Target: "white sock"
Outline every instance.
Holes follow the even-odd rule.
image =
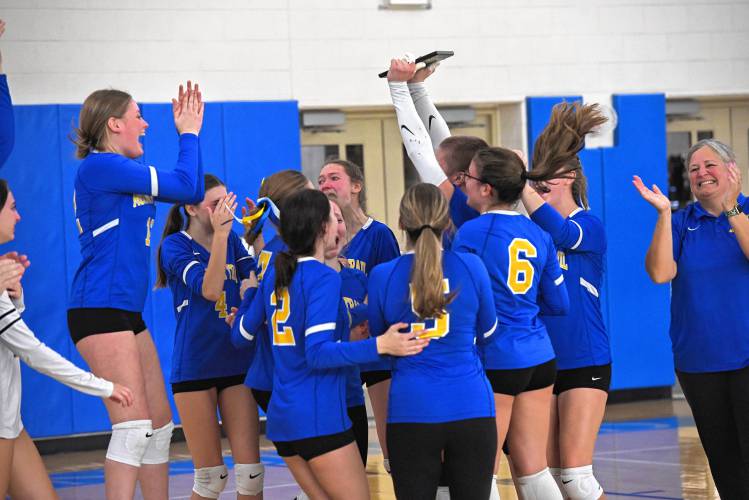
[[[436,495],[435,500],[450,500],[450,496],[449,487],[447,486],[438,486],[437,492]]]
[[[383,466],[387,473],[390,474],[391,472],[390,464],[389,459],[383,459]]]
[[[497,480],[497,476],[493,474],[492,479],[492,483],[489,500],[500,500],[500,497],[498,489]]]

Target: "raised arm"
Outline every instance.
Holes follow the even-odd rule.
[[[15,132],[14,117],[11,97],[7,81],[7,77],[4,73],[2,66],[2,56],[0,53],[0,167],[2,167],[12,151],[14,144]],[[5,22],[0,19],[0,38],[5,30]]]
[[[422,181],[439,187],[449,200],[454,192],[454,188],[441,168],[434,153],[434,146],[429,135],[416,110],[406,82],[413,77],[415,70],[415,65],[402,60],[393,59],[388,74],[388,82],[391,97],[395,110],[404,146]]]
[[[659,284],[669,282],[676,276],[677,266],[674,257],[671,208],[670,201],[654,183],[652,190],[645,186],[640,177],[635,175],[633,179],[633,184],[643,198],[657,210],[658,217],[651,242],[646,254],[645,268],[652,281]]]
[[[428,92],[424,81],[434,73],[440,63],[435,63],[418,70],[413,77],[408,82],[408,88],[413,102],[419,117],[426,128],[428,132],[434,149],[436,150],[444,139],[450,136],[450,131],[446,122],[435,106]]]

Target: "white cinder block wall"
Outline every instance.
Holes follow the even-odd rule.
[[[437,49],[454,50],[457,56],[445,63],[429,88],[442,103],[517,101],[525,96],[570,93],[665,92],[670,96],[749,95],[749,0],[433,0],[432,9],[421,11],[378,10],[379,0],[0,0],[0,16],[9,23],[0,48],[16,103],[77,103],[95,88],[112,87],[128,90],[141,102],[167,101],[179,81],[189,78],[202,82],[207,100],[297,99],[302,107],[385,105],[389,96],[375,74],[384,68],[390,56],[407,51],[418,54]]]

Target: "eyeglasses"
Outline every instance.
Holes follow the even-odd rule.
[[[481,183],[487,183],[481,178],[470,175],[467,171],[460,171],[456,176],[456,182],[457,184],[461,184],[465,183],[465,179],[468,178],[475,180]]]

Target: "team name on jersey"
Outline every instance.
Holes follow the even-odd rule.
[[[566,255],[563,251],[559,250],[557,252],[557,256],[560,268],[563,270],[568,270],[568,265],[566,259]]]
[[[133,194],[133,208],[135,208],[146,205],[150,204],[154,204],[154,200],[153,196],[140,194]]]
[[[343,299],[348,309],[352,309],[359,305],[360,303],[356,300],[352,298],[348,297],[343,297]]]
[[[366,262],[360,260],[354,259],[347,259],[350,268],[352,268],[360,271],[366,273]]]

